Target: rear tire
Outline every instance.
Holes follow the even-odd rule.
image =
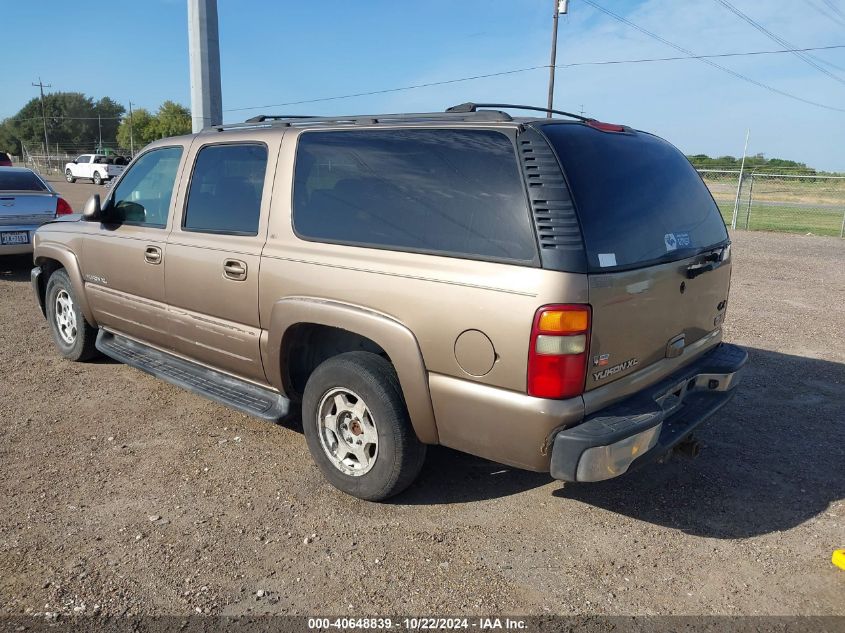
[[[302,406],[303,429],[310,452],[326,479],[341,491],[364,500],[380,501],[402,492],[416,479],[424,462],[426,446],[419,441],[412,427],[397,376],[391,364],[380,356],[367,352],[349,352],[330,358],[316,368],[306,384]]]
[[[66,271],[61,268],[51,275],[47,284],[45,303],[47,320],[55,344],[62,356],[73,361],[86,361],[98,355],[95,345],[97,329],[89,324],[82,313],[76,295]]]
[[[103,181],[101,176],[99,172],[95,170],[92,180],[94,185],[101,185]]]
[[[75,183],[76,179],[73,175],[70,169],[67,169],[65,173],[66,181],[69,183]]]

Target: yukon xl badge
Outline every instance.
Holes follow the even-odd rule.
[[[602,380],[610,376],[638,365],[638,358],[632,358],[612,367],[593,373],[593,378],[596,382]]]

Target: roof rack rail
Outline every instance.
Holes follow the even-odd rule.
[[[513,120],[511,116],[504,112],[489,110],[474,112],[436,112],[335,116],[326,117],[302,115],[257,115],[242,123],[223,124],[211,126],[205,129],[219,131],[255,127],[271,127],[275,126],[286,127],[322,124],[335,124],[339,123],[365,125],[383,122],[418,122],[446,120],[451,121],[478,121],[507,122]]]
[[[534,106],[512,104],[490,103],[478,103],[468,102],[447,108],[446,113],[472,113],[479,112],[477,108],[504,108],[535,111],[557,114],[570,117],[585,122],[592,120],[592,119],[568,112],[564,111]]]
[[[245,123],[262,123],[269,120],[300,119],[314,118],[313,115],[257,115],[246,120]]]

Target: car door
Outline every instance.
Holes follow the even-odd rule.
[[[168,239],[168,262],[165,272],[165,284],[175,349],[186,356],[235,375],[263,383],[265,376],[259,350],[260,327],[258,304],[259,267],[261,252],[266,240],[268,214],[279,141],[273,141],[271,146],[243,137],[243,141],[198,144],[190,151],[191,175],[178,206],[182,211],[180,221],[176,222]]]
[[[73,173],[76,178],[91,178],[91,155],[81,155],[75,160],[76,164]]]
[[[166,239],[172,225],[173,193],[180,173],[186,148],[180,144],[152,148],[138,157],[117,184],[104,205],[108,221],[101,223],[98,230],[85,239],[81,264],[88,299],[95,317],[101,326],[162,347],[171,347],[165,293]]]

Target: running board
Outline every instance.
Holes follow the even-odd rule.
[[[290,401],[279,393],[183,359],[122,336],[100,329],[96,341],[96,348],[106,356],[141,370],[163,380],[250,415],[276,422],[288,414]]]

